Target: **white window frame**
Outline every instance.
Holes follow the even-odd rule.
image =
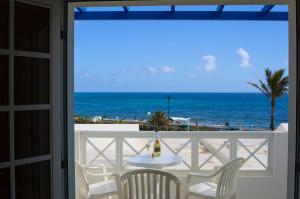
[[[288,171],[287,176],[288,174],[288,194],[287,198],[294,198],[295,172],[296,130],[296,82],[297,78],[296,67],[296,15],[296,0],[170,0],[140,1],[98,1],[88,2],[72,2],[68,3],[67,26],[67,72],[68,70],[67,79],[67,91],[68,99],[67,103],[68,115],[67,127],[68,133],[68,156],[69,184],[68,190],[70,199],[75,197],[75,180],[73,171],[75,170],[74,161],[74,122],[72,118],[74,117],[74,101],[73,97],[74,93],[74,8],[79,7],[114,6],[134,6],[167,5],[288,5],[289,9],[289,19],[288,23],[289,27],[289,89],[288,114],[289,134]]]

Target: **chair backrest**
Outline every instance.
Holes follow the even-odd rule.
[[[121,180],[123,187],[125,198],[130,199],[170,199],[172,194],[170,193],[175,193],[175,197],[176,199],[180,199],[180,181],[177,177],[170,173],[164,171],[158,170],[146,169],[137,170],[131,171],[126,173],[121,176]],[[172,184],[173,184],[175,188],[175,192],[174,191]]]
[[[76,178],[76,188],[81,199],[82,198],[88,198],[89,188],[88,182],[84,171],[85,171],[83,166],[76,160],[75,162]]]
[[[217,198],[224,198],[232,196],[235,193],[236,189],[236,183],[238,172],[242,165],[244,164],[245,160],[244,158],[238,158],[236,159],[231,161],[220,168],[220,176],[218,181],[217,190]]]

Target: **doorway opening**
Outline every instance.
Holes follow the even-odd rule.
[[[69,63],[72,67],[69,77],[76,89],[76,83],[81,78],[90,80],[86,88],[94,88],[100,86],[98,79],[102,80],[111,75],[116,79],[107,80],[107,90],[100,90],[105,92],[96,97],[94,93],[74,93],[74,87],[68,93],[74,97],[71,102],[70,107],[72,111],[70,117],[75,119],[76,123],[94,123],[92,124],[76,124],[74,133],[75,141],[75,157],[81,165],[103,165],[98,172],[104,173],[108,170],[122,173],[129,169],[137,169],[128,165],[130,156],[148,154],[148,145],[152,146],[152,140],[155,136],[154,127],[151,120],[157,109],[146,109],[140,113],[130,109],[129,114],[123,115],[124,111],[119,109],[117,103],[112,100],[123,101],[129,97],[124,95],[125,90],[118,91],[117,95],[108,92],[115,89],[113,83],[129,88],[130,84],[123,83],[121,79],[117,79],[113,67],[103,68],[101,76],[97,76],[97,72],[91,71],[81,71],[76,75],[77,58],[76,53],[88,52],[88,49],[74,51],[77,47],[76,26],[86,26],[80,21],[88,21],[101,20],[103,29],[97,34],[105,35],[102,41],[105,45],[105,38],[115,38],[113,34],[105,33],[104,27],[117,23],[121,30],[122,20],[132,20],[123,25],[131,31],[133,22],[138,21],[153,26],[160,24],[164,27],[168,26],[169,21],[175,22],[180,19],[182,24],[191,23],[197,24],[196,20],[231,20],[236,19],[243,20],[243,25],[249,20],[267,20],[288,21],[288,15],[287,4],[282,12],[283,7],[276,5],[234,6],[172,5],[107,5],[103,8],[100,2],[91,4],[75,3],[69,8],[69,18],[77,20],[82,24],[73,21],[69,25],[69,38],[72,42],[75,34],[75,45],[68,43],[71,49]],[[282,148],[283,145],[287,146],[288,136],[287,132],[293,129],[292,114],[287,110],[294,102],[290,98],[293,94],[286,95],[286,105],[281,107],[286,116],[282,115],[283,123],[289,121],[289,129],[286,124],[281,125],[277,124],[278,129],[277,134],[266,129],[266,125],[260,129],[256,126],[247,126],[247,124],[240,128],[230,122],[223,120],[222,133],[214,131],[207,132],[210,125],[204,122],[203,126],[197,124],[197,118],[187,115],[183,117],[177,112],[175,103],[183,96],[177,97],[177,92],[184,91],[191,86],[184,85],[181,90],[172,90],[172,86],[163,88],[157,86],[156,88],[165,89],[162,95],[157,97],[163,101],[162,107],[167,123],[160,129],[160,137],[162,141],[162,151],[181,156],[183,160],[179,166],[170,168],[172,172],[176,172],[183,177],[187,171],[208,173],[216,167],[220,166],[232,159],[242,156],[249,161],[241,173],[241,184],[239,193],[244,198],[253,197],[253,191],[248,189],[247,183],[251,183],[252,176],[272,176],[282,180],[288,176],[286,171],[284,176],[279,176],[277,172],[282,169],[287,171],[287,159],[283,160],[277,157],[287,157],[288,148]],[[143,76],[147,72],[151,75],[164,75],[179,72],[179,76],[173,79],[169,76],[162,76],[157,82],[161,85],[167,85],[159,81],[169,80],[173,85],[180,78],[185,75],[186,68],[172,65],[146,65],[139,68],[133,68],[118,74],[125,78],[132,79],[134,85],[139,85],[138,78]],[[210,53],[198,57],[203,59],[202,71],[214,72],[219,65],[220,59]],[[111,56],[117,57],[121,60],[112,60],[113,64],[126,61],[130,55],[130,47],[122,49],[129,51],[126,57],[118,52],[113,43],[100,54],[104,54],[103,63],[109,56],[104,53],[115,52]],[[240,67],[248,68],[252,66],[250,53],[243,47],[233,49],[234,56],[240,56],[241,60]],[[275,197],[268,191],[268,186],[273,187],[277,182],[257,182],[257,189],[262,188],[265,192],[264,197]],[[135,91],[152,90],[148,86],[138,90],[129,90],[134,93],[133,101],[148,99],[152,96],[140,97]],[[110,106],[107,112],[98,114],[97,105],[90,103],[98,97],[101,111],[105,105]],[[286,52],[287,61],[286,70],[291,75],[293,61],[290,55]],[[206,128],[202,134],[187,135],[184,131],[197,133],[202,126]],[[281,186],[282,197],[286,192],[286,187]],[[165,97],[172,98],[170,115],[169,99]],[[131,41],[138,40],[137,44],[143,42],[136,37]],[[288,34],[288,24],[284,22],[286,26],[287,36],[291,38]],[[286,37],[286,50],[290,48]],[[70,122],[69,127],[74,129],[74,123]],[[129,34],[125,32],[123,36],[128,39]],[[257,99],[253,106],[259,107]],[[208,153],[202,152],[200,156],[198,152],[202,149]],[[183,46],[178,37],[173,40],[179,42]],[[231,74],[238,74],[237,70],[233,70]],[[196,76],[189,76],[189,82]],[[144,29],[136,25],[138,31]],[[155,78],[150,76],[148,83]],[[88,112],[91,114],[83,114],[79,111]],[[264,183],[265,189],[258,184]],[[222,114],[217,109],[216,115]],[[93,40],[91,33],[88,39]],[[157,20],[167,20],[162,23]],[[220,98],[214,95],[209,101],[213,98]],[[81,105],[87,102],[87,107]],[[228,130],[238,130],[229,133]],[[137,72],[136,76],[129,76]],[[196,99],[195,95],[189,98]],[[83,42],[77,44],[84,46]],[[87,47],[92,44],[85,43]],[[174,56],[175,62],[179,61]],[[92,52],[98,52],[97,48]],[[192,110],[198,109],[192,106]],[[256,162],[259,168],[255,168]],[[254,115],[259,114],[256,110]],[[167,131],[178,131],[177,133]],[[231,23],[226,21],[221,23]],[[175,125],[176,121],[180,125]]]

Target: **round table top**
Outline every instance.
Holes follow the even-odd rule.
[[[161,169],[164,167],[175,166],[181,163],[182,162],[182,158],[178,155],[162,155],[159,157],[154,157],[153,159],[152,155],[138,155],[136,156],[128,157],[127,164],[131,166],[148,168],[157,169]]]

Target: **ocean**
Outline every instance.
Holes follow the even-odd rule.
[[[268,128],[270,121],[270,102],[263,94],[259,93],[91,93],[75,92],[75,115],[88,116],[88,117],[103,116],[114,119],[116,118],[123,119],[140,119],[144,120],[148,118],[148,112],[153,113],[156,111],[162,111],[167,114],[168,109],[167,96],[171,96],[170,107],[170,117],[185,118],[190,118],[190,122],[198,121],[200,125],[209,125],[213,126],[222,125],[226,122],[235,127],[244,127],[249,129],[254,128]],[[288,95],[285,95],[277,100],[275,111],[275,125],[277,126],[281,123],[286,123],[288,120]]]

